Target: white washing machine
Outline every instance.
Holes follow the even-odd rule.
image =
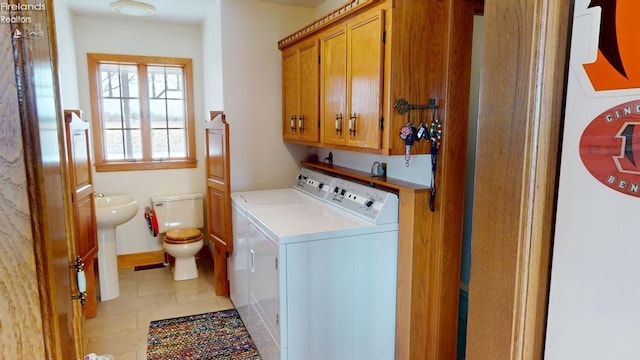
[[[232,202],[233,251],[228,260],[228,273],[230,285],[230,296],[239,313],[243,319],[247,319],[249,308],[249,294],[248,290],[250,250],[247,237],[248,223],[247,212],[259,209],[268,209],[281,207],[298,206],[302,204],[318,204],[328,196],[333,184],[334,178],[305,168],[301,168],[291,188],[258,191],[236,192],[231,194]],[[248,328],[251,324],[246,324]]]
[[[232,300],[238,309],[263,359],[319,360],[332,359],[394,359],[398,223],[398,197],[394,194],[302,169],[293,187],[298,193],[290,193],[291,189],[236,193],[232,194],[234,224],[234,252],[229,261]]]

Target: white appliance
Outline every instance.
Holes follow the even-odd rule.
[[[292,189],[232,193],[233,213],[234,252],[229,259],[231,297],[264,359],[394,359],[395,310],[397,263],[398,197],[394,194],[318,173],[302,168]]]

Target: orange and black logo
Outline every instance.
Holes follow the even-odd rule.
[[[613,107],[605,111],[592,120],[584,131],[580,139],[579,151],[581,159],[588,171],[600,182],[611,189],[630,196],[640,197],[640,100],[634,100]],[[601,7],[601,13],[597,57],[594,63],[583,65],[588,78],[596,92],[615,90],[640,90],[640,47],[637,42],[640,37],[640,29],[637,25],[637,15],[640,11],[640,0],[591,0],[588,8]]]
[[[610,188],[624,194],[640,197],[640,99],[619,105],[610,109],[601,114],[592,121],[583,132],[580,143],[580,156],[587,170],[600,182]]]
[[[599,91],[640,88],[640,47],[638,42],[640,37],[640,30],[638,30],[638,14],[640,14],[640,0],[592,0],[588,8],[601,7],[601,15],[598,42],[598,54],[595,62],[583,65],[586,73],[595,90]]]

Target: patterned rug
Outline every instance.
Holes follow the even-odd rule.
[[[221,359],[230,360],[253,360],[260,359],[258,352],[247,331],[240,317],[235,309],[155,321],[151,322],[148,336],[147,355],[147,360],[168,360],[172,359],[187,360]]]

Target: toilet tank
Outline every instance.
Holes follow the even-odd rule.
[[[188,193],[184,194],[164,195],[151,197],[152,206],[156,216],[158,224],[158,233],[164,233],[172,229],[187,228],[201,228],[204,226],[203,203],[204,194],[198,193]]]

